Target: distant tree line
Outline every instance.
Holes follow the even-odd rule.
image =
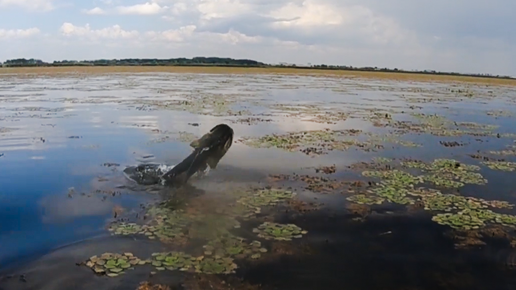
[[[110,59],[88,60],[79,61],[73,60],[54,61],[51,63],[36,59],[26,59],[24,58],[8,60],[1,64],[4,67],[38,67],[61,66],[183,66],[193,66],[197,65],[206,66],[232,66],[255,67],[267,66],[265,64],[254,60],[211,57],[195,57],[193,58],[151,59]]]
[[[283,63],[277,64],[267,64],[253,60],[213,57],[195,57],[193,58],[148,59],[133,58],[125,59],[110,59],[88,60],[79,61],[71,60],[54,61],[51,63],[36,59],[27,59],[23,58],[7,60],[3,63],[0,63],[1,67],[49,67],[72,66],[214,66],[237,67],[275,67],[305,69],[338,70],[357,71],[374,71],[379,72],[402,73],[427,74],[436,75],[483,77],[505,79],[516,79],[510,76],[506,76],[487,74],[469,74],[454,72],[440,72],[433,70],[417,70],[411,71],[394,68],[362,67],[345,66],[321,64],[300,66],[299,65]]]

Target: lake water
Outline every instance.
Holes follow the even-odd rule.
[[[488,181],[486,185],[466,184],[459,190],[465,196],[516,203],[514,171],[493,170],[467,155],[477,154],[487,158],[514,161],[516,153],[496,154],[487,151],[512,150],[515,138],[516,88],[467,84],[409,82],[311,76],[275,75],[131,74],[52,76],[2,76],[0,84],[0,267],[0,289],[136,289],[139,282],[150,280],[195,290],[184,282],[188,275],[178,271],[160,271],[149,279],[150,269],[135,269],[134,273],[112,278],[94,275],[91,270],[74,265],[96,254],[129,252],[148,257],[155,251],[175,250],[156,241],[128,236],[112,236],[106,226],[121,218],[133,219],[142,206],[164,200],[167,189],[135,186],[122,175],[123,167],[144,163],[177,164],[191,152],[189,142],[207,132],[218,123],[226,123],[235,130],[234,143],[217,168],[204,178],[191,180],[191,191],[200,191],[209,203],[223,198],[223,193],[239,187],[271,185],[269,174],[323,176],[342,181],[363,180],[362,172],[347,167],[360,162],[370,162],[373,157],[420,159],[429,163],[438,158],[449,158],[481,167],[478,171]],[[309,232],[300,239],[268,245],[269,256],[238,262],[237,272],[219,279],[241,278],[248,284],[262,284],[263,289],[516,289],[516,277],[510,266],[516,263],[516,250],[509,245],[514,239],[514,227],[502,228],[507,237],[481,237],[484,245],[456,249],[457,238],[448,236],[450,228],[436,223],[428,211],[406,211],[404,205],[386,202],[376,206],[367,216],[359,218],[350,209],[348,195],[342,192],[326,193],[306,189],[300,181],[281,181],[277,184],[292,186],[302,201],[320,203],[319,208],[309,212],[301,212],[281,207],[264,211],[264,220],[243,222],[237,231],[251,240],[256,238],[251,229],[266,220],[281,223],[294,223]],[[241,140],[271,134],[326,129],[337,130],[355,129],[371,134],[356,137],[362,144],[316,156],[274,148],[256,148]],[[437,114],[452,123],[475,122],[462,125],[464,132],[449,136],[437,136],[438,125],[420,132],[389,121],[410,121],[414,113]],[[374,147],[382,142],[369,139],[399,130],[383,148]],[[317,173],[313,167],[334,165],[337,172],[329,175]],[[458,142],[461,146],[444,146],[439,141]],[[183,249],[194,251],[198,245],[193,242]],[[516,214],[516,209],[502,209],[503,214]],[[478,124],[497,126],[487,130]]]

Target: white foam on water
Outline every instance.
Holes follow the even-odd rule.
[[[169,171],[175,167],[175,165],[169,165],[171,166],[164,164],[160,164],[158,168],[162,173],[163,174],[164,174]]]
[[[156,171],[160,171],[162,175],[166,173],[175,167],[177,165],[173,165],[159,164],[157,168],[153,169],[146,169],[145,172],[148,173],[152,173]],[[196,172],[191,176],[194,178],[202,178],[208,175],[211,169],[208,165],[205,170],[201,172]],[[129,176],[124,172],[123,171],[124,176],[128,179],[134,182],[137,182]],[[161,182],[159,182],[163,185],[165,184],[165,180],[161,178]]]

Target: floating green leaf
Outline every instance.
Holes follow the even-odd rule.
[[[265,222],[253,230],[253,232],[257,233],[259,237],[263,238],[267,240],[273,239],[283,241],[290,241],[294,238],[301,238],[303,234],[307,234],[307,231],[304,231],[299,227],[293,224],[281,224],[269,222]]]
[[[96,274],[105,274],[109,277],[116,277],[119,275],[124,273],[126,269],[131,269],[137,265],[144,265],[147,261],[142,260],[131,253],[118,254],[114,253],[105,253],[100,256],[93,256],[88,259],[84,264],[88,267],[92,269]]]
[[[494,170],[509,171],[514,171],[516,168],[516,162],[512,162],[494,161],[483,161],[485,162],[480,162],[483,164]]]
[[[362,194],[357,194],[359,195],[354,195],[347,198],[347,200],[360,204],[365,204],[369,205],[380,204],[384,202],[384,199],[380,197],[374,196],[370,196]]]

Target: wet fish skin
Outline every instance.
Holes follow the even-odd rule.
[[[211,131],[200,138],[191,142],[190,146],[194,148],[194,151],[180,163],[162,176],[166,185],[180,186],[186,183],[191,176],[197,172],[201,171],[205,171],[209,165],[211,169],[215,169],[219,162],[232,145],[234,132],[232,128],[225,124],[220,124],[209,130]]]
[[[194,149],[192,153],[182,161],[166,172],[161,171],[167,168],[159,164],[145,164],[128,167],[122,172],[130,179],[141,185],[146,185],[161,184],[174,187],[180,187],[187,183],[191,176],[197,173],[204,173],[208,167],[215,169],[220,161],[232,145],[234,132],[232,128],[225,124],[219,124],[211,129],[208,133],[204,135],[200,138],[191,142],[190,146]]]

